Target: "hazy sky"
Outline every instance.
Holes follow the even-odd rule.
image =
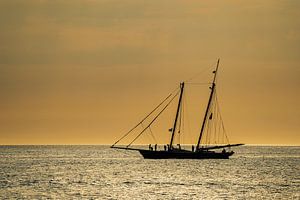
[[[0,0],[0,144],[111,144],[137,122],[183,80],[187,79],[216,63],[217,58],[221,58],[218,90],[222,114],[230,141],[235,142],[258,144],[300,144],[300,10],[300,1],[296,0],[235,1],[157,0],[146,1],[140,0],[74,0],[70,1],[44,0]],[[208,73],[204,77],[208,80],[212,76]]]

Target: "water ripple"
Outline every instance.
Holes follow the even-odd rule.
[[[111,149],[106,146],[0,146],[0,199],[105,199],[300,199],[299,189],[300,185],[300,147],[241,147],[237,149],[238,153],[228,160],[145,160],[136,152],[127,152]]]

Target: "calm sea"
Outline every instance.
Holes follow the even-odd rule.
[[[245,146],[234,148],[236,154],[228,160],[145,160],[136,152],[111,149],[107,146],[0,146],[0,199],[300,199],[300,147]]]

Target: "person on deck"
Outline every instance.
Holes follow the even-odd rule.
[[[179,144],[177,144],[179,150],[181,150],[181,145]]]

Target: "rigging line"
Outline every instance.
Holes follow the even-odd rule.
[[[216,131],[218,128],[217,141],[220,143],[224,143],[224,132],[223,130],[221,135],[221,128],[222,122],[221,115],[220,111],[219,106],[217,95],[218,94],[216,89],[215,97],[216,111],[217,116],[217,120],[218,126],[217,124]],[[221,136],[222,139],[220,139],[220,134]]]
[[[219,114],[218,119],[220,122],[218,128],[218,132],[221,133],[221,123],[220,115]],[[218,136],[218,141],[223,144],[225,144],[223,143],[225,142],[220,139],[221,137],[219,133]],[[222,132],[223,135],[225,133],[223,132]]]
[[[210,144],[210,141],[211,137],[210,139],[211,135],[211,124],[209,120],[207,123],[207,144]]]
[[[222,133],[223,134],[225,133],[221,132],[221,126],[220,112],[218,108],[217,110],[217,119],[218,123],[217,128],[218,133],[217,136],[217,141],[220,145],[222,143],[223,145],[223,141],[220,140],[220,134]]]
[[[186,80],[184,81],[187,82],[193,80],[195,78],[206,71],[210,68],[212,67],[207,67],[205,68],[201,71],[193,76]]]
[[[181,134],[182,130],[181,132],[182,121],[183,107],[184,106],[182,102],[182,106],[180,107],[179,120],[177,121],[179,121],[177,134],[178,136],[178,142],[180,145]],[[184,100],[184,95],[183,98]]]
[[[193,85],[209,85],[212,83],[208,82],[198,82],[200,83],[196,82],[185,82],[186,84]]]
[[[214,126],[215,121],[213,120],[215,112],[215,104],[216,104],[215,100],[216,96],[215,97],[216,91],[213,95],[210,108],[209,107],[209,111],[210,115],[208,117],[209,121],[208,119],[208,130],[209,128],[208,137],[208,141],[209,145],[211,143],[212,145],[213,141],[215,134],[213,131],[214,131]],[[209,118],[212,117],[211,119]]]
[[[184,99],[182,102],[182,105],[180,111],[180,117],[179,124],[178,139],[179,140],[178,142],[180,145],[182,137],[184,129],[184,123],[183,125],[184,120],[183,122],[184,118]],[[185,98],[184,93],[183,95],[183,99]]]
[[[183,102],[185,106],[185,112],[187,123],[188,128],[186,129],[188,129],[187,132],[188,136],[187,134],[187,138],[191,138],[189,137],[191,133],[190,127],[189,114],[188,116],[189,113],[188,108],[188,104],[186,99],[189,97],[187,97],[183,99]],[[183,95],[187,96],[187,92]]]
[[[124,135],[112,145],[112,147],[114,146],[128,135],[130,134],[128,133],[130,133],[140,125],[154,112],[168,99],[172,96],[175,91],[178,90],[178,87],[170,93],[161,103],[157,106],[145,117],[137,124]],[[177,91],[177,94],[175,96],[179,93]]]
[[[144,126],[142,122],[141,126],[143,130],[144,128]],[[150,141],[151,139],[151,138],[148,134],[147,136]]]
[[[152,138],[155,143],[155,140],[151,134],[149,135],[150,134],[146,134],[150,142]],[[142,122],[141,126],[143,130],[144,128],[144,126]],[[150,127],[149,126],[149,128],[150,128]],[[152,136],[152,137],[151,138],[151,136]]]
[[[181,131],[181,127],[182,113],[182,106],[181,106],[179,116],[179,118],[178,122],[179,120],[178,129],[178,133],[179,135]]]
[[[207,147],[210,143],[210,134],[211,128],[210,130],[210,125],[211,124],[207,123],[207,128],[208,126],[207,131],[207,136],[206,145]]]
[[[155,143],[156,145],[157,143],[157,142],[156,138],[155,138],[151,128],[151,126],[149,126],[149,130],[153,139],[154,139]]]
[[[217,108],[216,101],[216,97],[215,95],[215,100],[214,107],[213,116],[212,117],[214,121],[214,141],[216,145],[217,143],[217,139],[216,141],[217,136],[215,135],[218,135],[217,130],[218,121],[217,120],[217,111],[218,113]]]
[[[210,136],[211,134],[212,129],[211,131],[212,128],[211,127],[211,123],[208,123],[208,143],[206,144],[210,144],[211,138]]]
[[[127,146],[125,147],[127,148],[143,134],[141,133],[144,133],[147,128],[151,126],[151,125],[160,115],[170,104],[173,100],[179,93],[179,90],[173,98],[172,96],[172,98],[165,106],[156,116],[147,126],[147,127],[142,130]]]
[[[211,138],[213,144],[214,141],[215,134],[214,129],[215,121],[213,120],[215,113],[215,96],[214,94],[212,101],[212,105],[210,114],[211,118],[210,120],[211,126]]]
[[[219,116],[219,112],[217,108],[216,110],[217,114],[215,120],[216,118],[216,123],[217,121],[215,129],[216,133],[216,138],[215,138],[217,145],[219,142],[218,137],[220,133],[221,135],[221,132],[219,130],[220,123]]]
[[[220,115],[220,117],[222,128],[224,132],[224,134],[226,138],[226,142],[230,143],[229,142],[229,141],[226,131],[223,120],[221,114],[220,107],[218,102],[217,93],[216,94],[216,100],[218,108]]]
[[[209,132],[209,122],[205,124],[203,138],[204,136],[203,145],[203,146],[207,146],[208,142]]]
[[[183,144],[185,141],[185,136],[184,138],[185,134],[185,124],[184,120],[185,110],[185,101],[181,102],[183,103],[182,106],[182,123],[181,121],[182,125],[182,134],[181,135]]]
[[[210,107],[207,107],[207,111],[205,115],[204,122],[204,129],[203,127],[204,133],[206,129],[209,129],[210,125],[209,127],[210,122],[209,117],[211,116],[208,114],[212,112],[212,107],[214,103],[213,100],[215,93],[214,91],[211,95],[213,95],[209,98],[211,98],[211,101],[210,101],[208,106]],[[210,139],[210,132],[211,134],[210,129],[208,132],[207,130],[207,135],[206,137]],[[199,145],[201,142],[200,140],[200,142]]]
[[[206,132],[206,144],[209,144],[210,143],[211,131],[210,124],[211,126],[211,120],[209,119],[212,112],[212,108],[214,103],[213,100],[214,96],[212,96],[212,100],[208,109],[208,114],[205,119],[206,121],[205,127],[204,128]]]

